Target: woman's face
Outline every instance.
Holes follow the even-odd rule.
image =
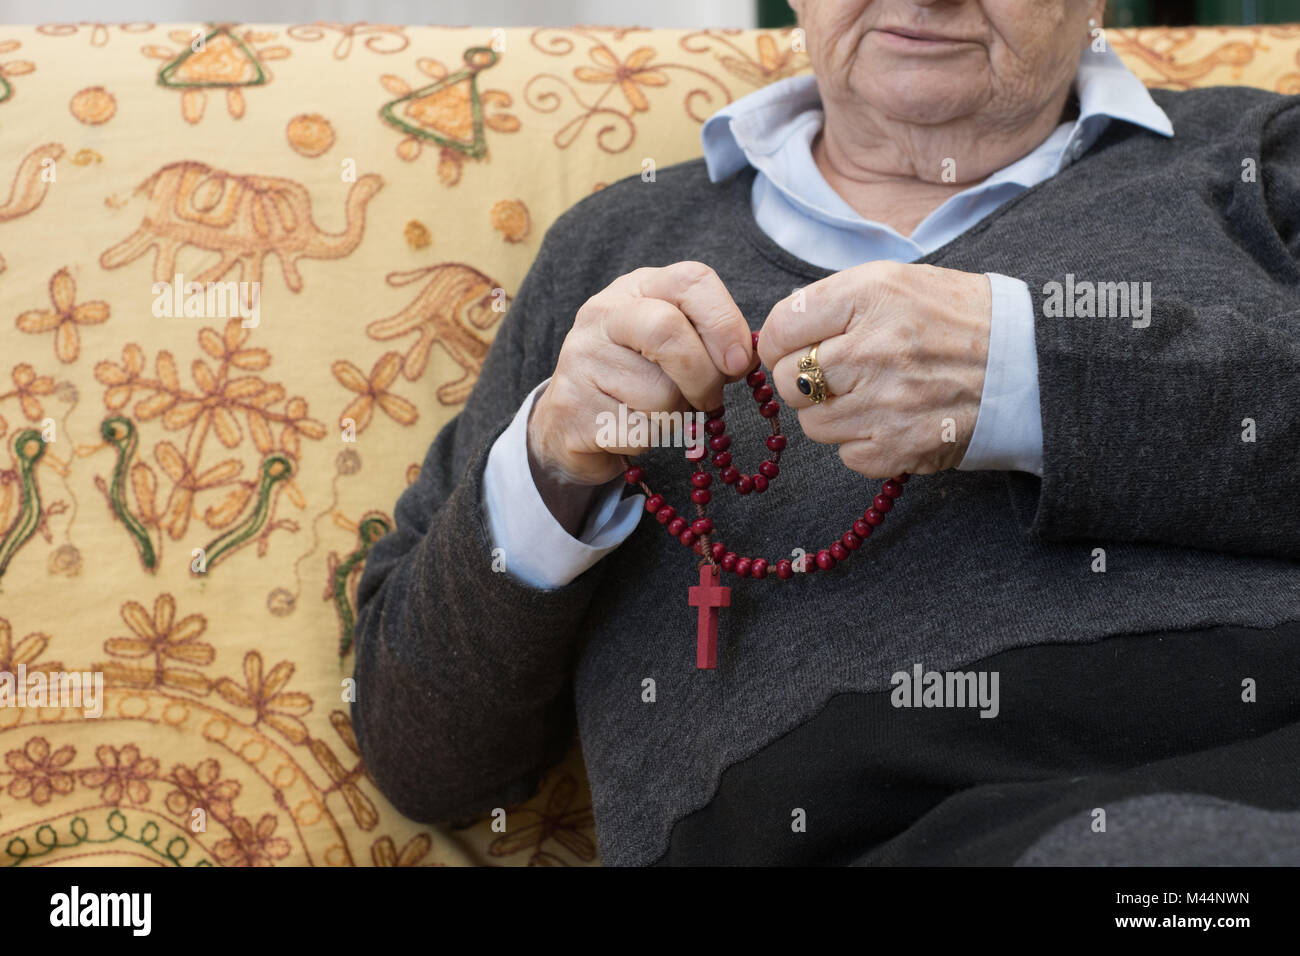
[[[970,119],[987,125],[990,131],[1018,126],[1052,102],[1070,85],[1089,37],[1088,19],[1101,17],[1102,0],[791,0],[807,39],[807,46],[823,98],[845,110],[864,104],[894,120],[926,126]]]

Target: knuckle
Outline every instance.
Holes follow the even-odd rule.
[[[579,308],[575,317],[575,326],[586,326],[602,323],[613,311],[612,305],[617,296],[607,287],[589,297]]]
[[[578,356],[589,349],[588,341],[589,336],[585,335],[577,325],[565,334],[557,360],[557,371],[564,371],[576,360]]]
[[[643,266],[635,269],[620,278],[619,282],[629,282],[635,288],[641,281],[650,277],[657,271],[655,267]]]
[[[716,275],[713,269],[706,264],[695,260],[684,260],[667,267],[678,281],[688,285],[696,284],[707,280]]]
[[[762,327],[759,337],[759,356],[763,363],[770,369],[774,369],[777,364],[790,350],[787,343],[785,312],[777,311],[770,315]]]
[[[867,276],[873,279],[881,281],[888,280],[898,275],[901,264],[892,260],[880,259],[864,264],[864,270]]]
[[[644,328],[642,354],[648,359],[657,364],[673,355],[676,349],[679,333],[677,318],[677,310],[668,304],[657,300],[646,300],[642,308]]]

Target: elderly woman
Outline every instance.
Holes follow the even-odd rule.
[[[551,227],[464,409],[441,433],[396,509],[396,529],[373,548],[361,585],[354,719],[368,768],[397,809],[420,821],[458,820],[526,799],[579,733],[592,789],[598,842],[605,863],[1297,862],[1300,786],[1281,770],[1300,761],[1300,293],[1300,99],[1241,88],[1149,93],[1104,44],[1101,0],[806,0],[795,4],[816,75],[785,80],[730,105],[704,125],[704,158],[615,184],[578,204]],[[706,460],[671,447],[610,447],[596,422],[619,411],[708,411]],[[1209,820],[1231,822],[1231,840],[1205,840]]]

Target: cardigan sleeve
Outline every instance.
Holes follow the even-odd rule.
[[[542,772],[563,757],[575,735],[570,677],[579,647],[579,624],[603,570],[599,564],[554,591],[535,589],[495,567],[483,502],[483,475],[489,451],[533,387],[551,373],[559,343],[572,322],[572,296],[560,295],[554,280],[558,224],[550,230],[492,345],[475,388],[462,411],[440,431],[426,455],[418,478],[396,502],[394,529],[372,547],[359,585],[353,723],[364,761],[377,786],[400,812],[420,822],[457,820],[524,800],[534,792]]]
[[[1300,98],[1275,97],[1237,117],[1233,132],[1205,153],[1186,174],[1209,177],[1223,233],[1204,238],[1157,233],[1119,238],[1116,242],[1168,243],[1176,281],[1152,282],[1150,324],[1037,319],[1036,330],[1043,440],[1043,476],[1007,475],[1017,512],[1027,531],[1046,540],[1140,541],[1300,561]],[[1044,316],[1044,290],[1032,289],[1036,316]],[[1227,268],[1234,281],[1215,280]]]

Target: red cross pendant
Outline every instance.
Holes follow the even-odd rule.
[[[730,605],[730,588],[719,584],[720,572],[716,566],[706,563],[700,566],[700,584],[689,589],[689,605],[698,607],[697,643],[697,669],[713,669],[717,667],[718,609]]]

